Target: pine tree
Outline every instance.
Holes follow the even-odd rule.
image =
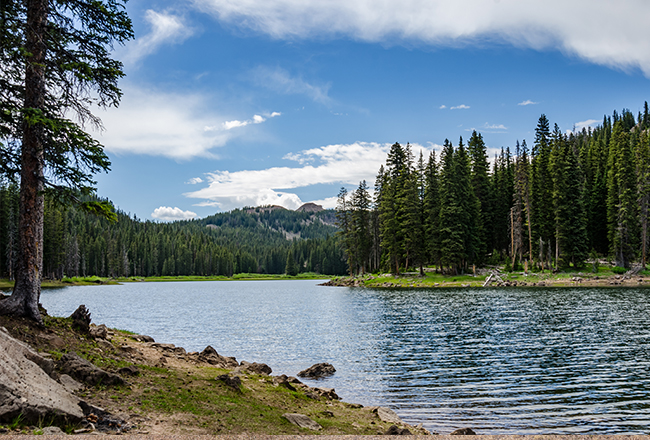
[[[608,225],[608,234],[611,254],[615,256],[617,266],[628,268],[634,255],[634,248],[636,213],[635,181],[631,155],[629,133],[625,129],[625,121],[618,118],[614,111],[614,121],[610,143],[608,163],[608,198],[607,203]]]
[[[465,246],[465,227],[460,201],[457,196],[456,173],[457,169],[455,161],[456,156],[452,145],[446,138],[441,155],[440,188],[440,206],[439,219],[440,249],[439,247],[441,265],[448,268],[451,273],[456,274],[462,269],[463,263],[467,257]]]
[[[439,175],[435,155],[435,151],[431,151],[428,161],[425,172],[424,216],[424,227],[426,239],[426,251],[429,259],[435,264],[440,265],[440,202]]]
[[[370,232],[370,197],[365,179],[364,179],[353,194],[352,199],[351,230],[355,257],[355,261],[361,272],[361,274],[365,274],[367,267],[368,267],[372,244],[372,240]]]
[[[492,197],[490,191],[489,165],[486,147],[481,134],[474,131],[468,142],[468,151],[471,159],[472,179],[472,185],[473,191],[480,204],[480,211],[478,219],[478,234],[476,258],[477,264],[481,264],[484,260],[489,250],[488,247],[491,242],[491,237],[489,232],[492,228]]]
[[[531,157],[531,203],[532,213],[531,218],[532,224],[533,242],[537,249],[541,265],[545,268],[544,260],[550,261],[550,257],[555,235],[554,218],[552,204],[552,192],[553,184],[549,167],[551,151],[549,121],[543,113],[539,118],[536,130],[536,135]]]

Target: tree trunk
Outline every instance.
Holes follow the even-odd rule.
[[[32,55],[26,61],[25,82],[25,116],[22,146],[19,224],[19,245],[17,265],[15,272],[15,285],[11,297],[0,303],[0,314],[8,314],[27,317],[42,324],[42,320],[38,307],[41,288],[43,257],[43,227],[44,211],[43,182],[44,178],[43,169],[44,159],[43,155],[44,129],[42,123],[37,121],[45,107],[45,72],[46,46],[44,42],[48,11],[48,0],[27,0],[27,16],[26,51]]]

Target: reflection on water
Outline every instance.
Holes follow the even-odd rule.
[[[344,400],[366,404],[391,406],[409,423],[422,423],[430,430],[444,434],[467,425],[482,434],[650,434],[650,289],[480,289],[384,290],[316,286],[315,281],[254,281],[246,282],[145,283],[110,286],[72,287],[43,291],[42,302],[51,315],[68,316],[81,303],[89,307],[94,322],[151,335],[158,341],[174,343],[191,351],[211,345],[221,354],[269,364],[277,374],[292,375],[316,362],[331,362],[338,370],[334,376],[317,382],[320,386],[334,387]]]

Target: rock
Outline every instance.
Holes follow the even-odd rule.
[[[406,428],[401,428],[396,425],[391,425],[388,429],[384,434],[385,435],[412,435],[412,433]]]
[[[221,381],[228,386],[239,392],[241,392],[241,388],[240,388],[242,383],[240,378],[237,376],[231,376],[227,374],[225,374],[217,377],[216,379]]]
[[[458,429],[450,433],[449,435],[478,435],[470,428],[460,428],[462,429]]]
[[[0,328],[0,422],[11,422],[21,414],[25,423],[37,423],[45,419],[70,423],[80,422],[83,416],[78,399],[48,375],[53,373],[53,362],[43,358],[27,345],[10,336],[5,329]]]
[[[331,388],[330,388],[314,387],[316,388],[311,388],[309,389],[315,392],[320,396],[330,400],[338,400],[341,398],[335,393],[335,389]]]
[[[75,379],[94,386],[100,383],[104,385],[119,385],[124,383],[124,380],[119,376],[101,369],[95,366],[75,353],[67,353],[62,356],[61,360],[57,363],[57,367],[63,374],[67,374]]]
[[[59,427],[55,426],[50,426],[42,428],[42,435],[65,435],[65,431],[64,433]]]
[[[103,324],[102,324],[98,326],[91,326],[89,330],[89,333],[93,338],[98,339],[106,339],[108,335],[108,328]]]
[[[99,407],[93,406],[81,400],[80,405],[85,416],[86,432],[90,432],[96,430],[101,432],[118,433],[130,430],[131,426],[124,420],[114,415]]]
[[[354,403],[344,403],[345,406],[349,408],[358,409],[363,408],[363,406],[362,404]]]
[[[97,342],[98,345],[102,350],[112,352],[115,348],[112,343],[107,340],[103,339],[98,339]]]
[[[316,422],[307,416],[302,414],[292,413],[286,413],[282,415],[291,423],[300,427],[308,429],[317,431],[322,429],[321,425]]]
[[[303,377],[316,378],[324,376],[333,374],[336,370],[331,364],[327,363],[319,363],[314,365],[298,373],[298,377]]]
[[[121,368],[117,371],[119,375],[138,376],[140,375],[140,371],[139,370],[136,366],[131,365],[126,367]]]
[[[84,385],[78,382],[68,375],[66,374],[62,374],[59,378],[59,383],[61,383],[69,392],[73,393],[80,390],[84,388]]]
[[[296,389],[289,381],[287,376],[285,375],[281,375],[273,378],[273,384],[278,386],[282,386],[292,391],[296,391]]]
[[[155,348],[163,352],[164,353],[171,353],[177,355],[187,355],[186,350],[182,347],[177,347],[173,344],[155,343],[151,343],[151,347]]]
[[[56,349],[61,349],[65,347],[66,345],[65,341],[60,337],[55,335],[47,334],[42,334],[37,337],[47,342],[50,346]]]
[[[244,361],[242,361],[239,368],[238,367],[235,371],[241,372],[244,371],[255,374],[265,375],[269,375],[272,373],[272,369],[267,364],[261,363],[251,363]]]
[[[130,337],[135,340],[140,342],[151,343],[155,342],[153,338],[151,336],[143,335],[131,335]]]
[[[212,346],[207,346],[198,356],[198,361],[208,363],[214,365],[219,368],[230,369],[238,367],[239,365],[235,358],[230,357],[226,357],[218,354],[216,350]]]
[[[375,410],[378,416],[382,421],[389,423],[398,424],[403,424],[403,422],[399,416],[392,410],[388,408],[384,407],[379,407]]]
[[[72,326],[82,332],[87,333],[89,332],[90,325],[91,319],[91,315],[85,305],[80,305],[70,316],[73,322]]]

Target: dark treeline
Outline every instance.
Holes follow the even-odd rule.
[[[414,157],[410,145],[394,144],[376,179],[373,199],[364,180],[351,195],[343,188],[338,197],[337,215],[350,273],[386,270],[397,273],[404,269],[434,266],[447,273],[467,272],[473,265],[502,264],[513,269],[525,264],[542,269],[582,268],[588,258],[609,257],[619,266],[628,268],[633,261],[646,262],[648,235],[648,210],[650,201],[650,119],[647,101],[643,112],[636,117],[628,110],[605,117],[601,126],[563,134],[556,123],[552,130],[545,114],[539,118],[532,147],[517,141],[514,150],[505,147],[490,165],[482,135],[474,131],[465,146],[462,137],[456,147],[447,139],[438,159],[432,151],[428,157]]]
[[[333,211],[323,211],[316,213],[298,212],[277,208],[235,210],[198,220],[159,223],[139,220],[122,212],[117,212],[118,221],[114,223],[72,207],[65,207],[47,199],[44,226],[44,261],[43,274],[45,279],[59,279],[66,277],[95,275],[106,277],[196,275],[209,276],[220,275],[231,276],[237,273],[265,273],[272,274],[313,272],[331,275],[344,274],[347,266],[335,235],[336,227],[327,224],[334,221]],[[0,185],[0,277],[13,279],[17,251],[18,188],[14,185]]]

